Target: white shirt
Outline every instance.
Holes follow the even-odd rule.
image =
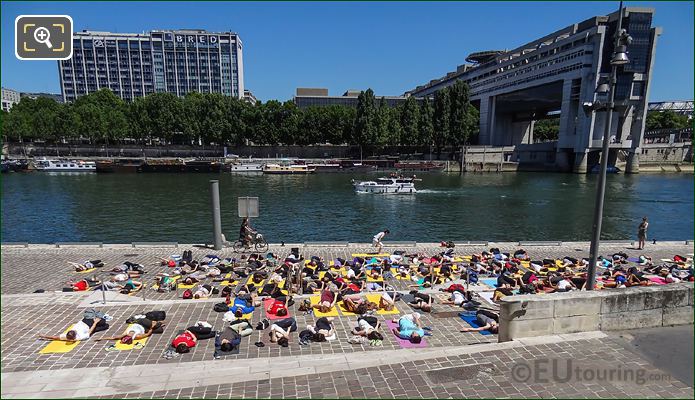
[[[453,300],[455,305],[459,305],[463,303],[465,299],[462,293],[458,291],[454,291],[452,294],[452,298]]]
[[[90,335],[89,336],[90,327],[82,321],[79,321],[72,326],[71,330],[75,330],[76,334],[75,340],[84,340],[89,339]],[[64,333],[59,336],[62,340],[67,340],[66,333]]]
[[[571,287],[570,283],[566,280],[562,280],[557,283],[558,289],[564,290],[567,289]]]
[[[385,233],[384,232],[380,232],[374,236],[373,239],[375,241],[381,241],[381,240],[385,235]]]
[[[142,325],[138,324],[133,324],[128,327],[128,332],[134,332],[133,336],[141,335],[145,333],[145,329]]]
[[[366,320],[362,319],[361,318],[358,322],[359,328],[367,334],[368,334],[375,330],[375,328],[370,325]]]

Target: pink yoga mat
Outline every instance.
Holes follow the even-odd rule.
[[[398,328],[398,324],[391,321],[387,319],[386,324],[388,327],[391,334],[402,348],[422,348],[427,347],[426,339],[423,337],[421,342],[418,344],[411,343],[410,341],[402,339],[394,335],[391,329]]]
[[[664,278],[657,276],[653,276],[655,277],[651,277],[648,279],[654,283],[661,285],[667,284],[667,283]]]
[[[267,312],[268,309],[272,304],[275,300],[276,299],[270,298],[263,300],[263,307],[265,311],[266,317],[270,320],[274,320],[283,319],[291,317],[291,313],[289,309],[288,310],[288,314],[284,316],[278,316]]]

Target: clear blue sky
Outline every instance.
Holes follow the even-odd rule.
[[[260,99],[291,99],[296,87],[328,87],[331,94],[341,94],[348,89],[373,88],[378,95],[396,95],[455,69],[471,51],[512,48],[587,18],[612,12],[619,4],[612,2],[416,3],[406,2],[382,3],[321,3],[109,2],[2,3],[2,85],[21,91],[60,92],[56,61],[18,61],[14,54],[14,18],[21,14],[70,14],[77,30],[87,29],[123,32],[140,32],[155,29],[200,28],[212,31],[231,30],[239,33],[244,43],[245,85]],[[655,25],[663,27],[664,31],[658,42],[656,62],[650,100],[693,99],[693,85],[693,2],[654,2],[627,2],[627,6],[648,6],[656,8]]]

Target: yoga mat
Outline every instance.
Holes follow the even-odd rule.
[[[157,290],[159,289],[159,285],[157,283],[153,283],[152,288],[153,289]],[[171,278],[173,283],[174,283],[182,276],[176,276]]]
[[[459,314],[459,317],[464,321],[474,328],[479,328],[480,326],[478,323],[475,315],[465,315]],[[481,331],[477,331],[482,335],[492,335],[492,333],[487,330],[483,330]]]
[[[664,278],[657,276],[653,276],[655,277],[649,277],[649,280],[654,283],[659,285],[663,285],[667,284],[667,283]]]
[[[354,253],[350,255],[354,258],[355,257],[367,258],[365,257],[386,257],[390,256],[390,253],[378,253],[380,254],[372,253]]]
[[[149,337],[148,338],[138,339],[129,344],[125,344],[123,343],[119,340],[117,340],[113,346],[113,349],[120,351],[127,351],[132,350],[137,348],[138,349],[142,348],[146,344]],[[132,324],[128,326],[128,327],[132,326]]]
[[[480,297],[486,301],[491,304],[494,304],[493,300],[492,302],[493,295],[494,297],[494,292],[490,292],[481,291],[477,292],[476,292]]]
[[[380,309],[375,312],[379,315],[385,315],[400,314],[400,312],[394,304],[394,308],[390,311]],[[381,296],[382,295],[378,294],[373,293],[375,294],[367,294],[366,297],[368,301],[376,303],[378,305],[380,301]]]
[[[86,270],[80,271],[74,271],[77,273],[87,273],[95,271],[98,268],[94,267]]]
[[[270,320],[274,320],[288,318],[292,316],[291,311],[288,306],[288,314],[284,316],[279,316],[272,314],[267,311],[276,299],[270,298],[263,300],[263,308],[265,311],[266,317]],[[249,316],[252,314],[248,314]],[[248,319],[250,320],[250,316]],[[243,317],[246,318],[246,316]]]
[[[48,354],[63,353],[67,353],[73,350],[81,341],[70,342],[72,343],[58,340],[52,340],[43,348],[39,352],[39,354]],[[71,325],[62,333],[66,333],[72,329],[73,325]]]
[[[639,257],[631,257],[627,258],[627,261],[632,262],[639,262]]]
[[[423,337],[421,342],[417,344],[411,343],[410,341],[402,339],[395,335],[392,330],[398,328],[398,324],[390,320],[386,320],[386,324],[388,327],[396,342],[403,348],[422,348],[427,347],[426,339],[427,338]]]
[[[492,288],[497,288],[497,278],[482,278],[484,279],[479,279],[479,281]]]
[[[334,306],[334,307],[327,312],[328,313],[323,313],[319,310],[316,308],[312,308],[315,317],[338,317],[339,315],[338,308]],[[310,300],[312,305],[321,303],[320,302],[320,296],[311,296]]]
[[[367,282],[384,282],[383,276],[380,276],[380,277],[376,279],[371,276],[368,276],[367,278]]]
[[[191,289],[195,287],[198,283],[195,283],[188,285],[181,283],[180,282],[177,286],[178,288],[183,289]]]
[[[341,301],[337,303],[339,310],[340,308],[340,313],[344,316],[357,316],[357,314],[347,311],[344,304],[344,301]]]

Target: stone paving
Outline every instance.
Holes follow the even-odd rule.
[[[74,273],[66,261],[81,262],[88,259],[103,259],[109,267],[127,260],[146,265],[149,277],[168,268],[155,265],[156,256],[166,257],[193,248],[196,260],[210,253],[228,257],[239,256],[228,249],[219,252],[187,246],[135,248],[122,245],[109,247],[68,247],[34,246],[26,247],[2,246],[2,306],[1,310],[3,391],[6,374],[49,370],[111,368],[134,366],[182,365],[207,361],[225,364],[226,360],[260,360],[290,357],[313,357],[317,359],[342,354],[378,354],[388,350],[403,352],[390,334],[386,334],[383,346],[375,347],[348,344],[346,339],[356,317],[339,316],[335,322],[339,340],[300,347],[294,339],[287,349],[268,343],[267,336],[262,337],[267,346],[260,348],[253,345],[259,338],[259,332],[243,339],[239,354],[226,356],[223,360],[212,361],[213,340],[203,341],[189,353],[169,360],[161,357],[174,334],[200,320],[206,320],[218,329],[223,326],[222,313],[214,312],[212,305],[220,299],[182,300],[179,293],[158,293],[147,288],[133,298],[134,303],[122,304],[92,305],[114,316],[109,331],[94,336],[121,333],[126,317],[149,310],[166,310],[168,324],[163,334],[153,336],[143,349],[121,352],[106,352],[107,343],[91,340],[80,343],[78,348],[69,353],[45,355],[37,354],[46,343],[35,338],[37,334],[57,334],[80,319],[90,293],[57,293],[67,280],[82,278],[84,274]],[[509,382],[509,365],[531,354],[548,356],[554,354],[575,359],[574,349],[541,347],[507,356],[488,352],[461,359],[438,358],[415,364],[385,362],[381,365],[352,371],[335,371],[317,376],[313,374],[180,389],[170,392],[137,393],[135,397],[406,397],[581,397],[572,393],[588,393],[583,385],[560,385],[558,390],[543,384],[543,393]],[[424,323],[434,328],[434,336],[428,339],[430,350],[497,342],[495,336],[458,332],[464,323],[456,316],[457,307],[437,305],[438,313],[423,316]],[[655,259],[671,257],[675,254],[692,255],[692,245],[681,242],[648,246],[644,252],[630,249],[631,245],[613,244],[601,247],[603,255],[623,251],[632,256],[647,254]],[[464,382],[438,384],[427,371],[461,364],[465,365],[492,365],[494,370],[480,372]],[[588,243],[574,243],[561,246],[535,246],[526,248],[534,259],[568,256],[588,257]],[[621,396],[663,397],[664,391],[646,384],[634,395],[629,386],[595,388],[592,397]],[[369,251],[369,246],[344,247],[299,247],[304,256],[318,255],[328,259]],[[486,246],[456,246],[456,254],[465,255],[495,247],[512,252],[519,247],[515,244],[490,244]],[[611,355],[605,359],[620,360],[612,355],[611,343],[587,342],[594,355]],[[692,399],[692,388],[682,388],[677,381],[669,383],[667,397],[683,397],[688,390]],[[301,329],[316,319],[311,315],[297,314],[296,305],[290,309]],[[432,254],[442,249],[433,244],[401,249]],[[271,246],[270,251],[283,256],[295,245]],[[392,280],[391,284],[401,290],[406,289],[407,282]],[[264,316],[260,308],[253,315],[253,325]],[[402,313],[413,311],[400,301],[397,305]],[[36,289],[44,289],[46,293],[32,294]],[[395,316],[379,316],[383,320]],[[393,252],[395,246],[384,250]]]

